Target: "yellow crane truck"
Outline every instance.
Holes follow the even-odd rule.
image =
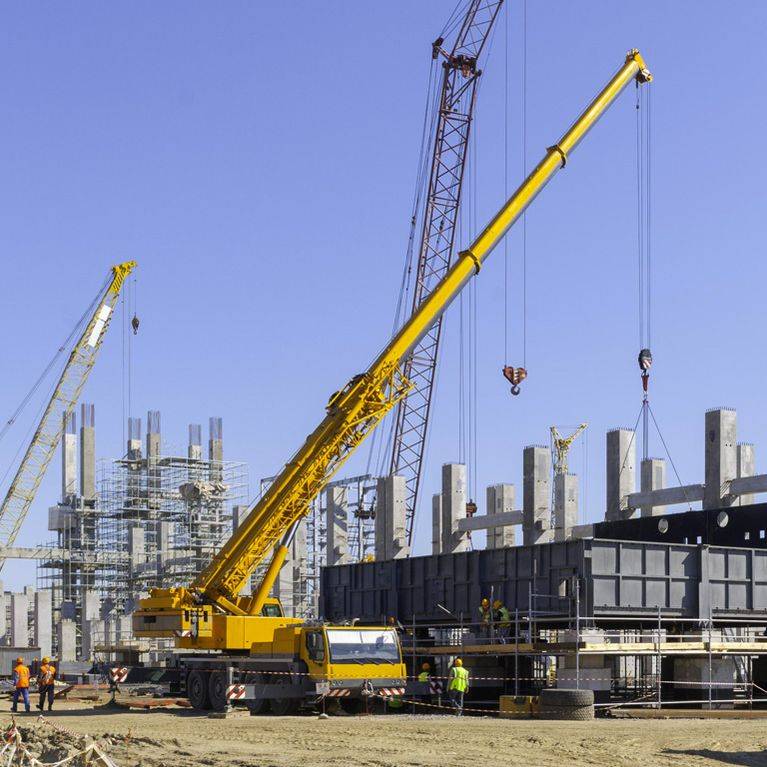
[[[273,713],[285,714],[326,697],[358,699],[367,695],[400,695],[406,686],[406,671],[396,630],[385,627],[334,626],[284,616],[278,600],[268,598],[296,531],[314,499],[349,456],[411,388],[402,373],[403,361],[461,290],[480,270],[483,262],[544,186],[566,163],[575,147],[629,83],[643,84],[653,79],[637,49],[630,51],[619,70],[564,135],[555,143],[469,248],[459,253],[454,264],[363,374],[357,375],[329,399],[324,419],[279,474],[220,552],[188,587],[152,590],[133,616],[133,630],[136,637],[175,637],[177,648],[191,652],[178,654],[179,684],[195,708],[221,710],[238,701],[257,713],[268,703]],[[272,560],[253,595],[240,594],[254,570],[269,554]]]

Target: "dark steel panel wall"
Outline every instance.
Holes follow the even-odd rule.
[[[321,613],[327,620],[358,620],[374,624],[394,615],[405,624],[415,620],[426,624],[452,621],[437,605],[441,604],[455,616],[467,622],[476,621],[478,606],[483,597],[500,598],[511,611],[528,612],[531,589],[536,595],[535,610],[574,613],[574,578],[580,583],[580,612],[581,616],[654,618],[660,606],[663,616],[706,621],[710,616],[767,619],[767,550],[647,542],[589,539],[576,541],[339,566],[323,569],[321,588]]]

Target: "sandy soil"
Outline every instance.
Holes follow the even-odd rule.
[[[542,767],[694,765],[767,765],[767,720],[598,720],[590,723],[504,720],[485,718],[395,715],[364,717],[340,717],[320,720],[313,716],[275,718],[238,715],[224,720],[211,719],[180,709],[108,713],[87,702],[62,704],[49,718],[54,725],[97,738],[109,735],[115,739],[109,753],[120,767],[191,767],[199,765],[239,767],[325,767],[363,764],[384,767],[423,765],[445,767],[475,765]],[[31,740],[41,743],[44,739],[75,742],[70,736],[57,733],[31,716],[18,716],[17,723]],[[0,715],[0,725],[7,726],[11,714]]]

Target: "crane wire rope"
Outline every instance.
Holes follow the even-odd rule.
[[[0,441],[2,440],[34,396],[64,352],[68,350],[73,339],[81,332],[110,282],[112,278],[108,278],[104,283],[94,299],[85,311],[43,370],[32,386],[26,393],[10,417],[0,430]]]

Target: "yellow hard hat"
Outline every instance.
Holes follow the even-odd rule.
[[[493,607],[496,609],[498,609],[502,606],[502,602],[500,600],[496,599],[493,603]]]
[[[18,657],[16,660],[17,663],[22,663],[24,662],[22,657]]]
[[[422,665],[422,670],[424,670],[425,671],[430,669],[430,665],[428,662],[424,662]]]
[[[453,663],[454,666],[460,667],[463,665],[462,660],[461,658],[456,658]]]
[[[483,598],[481,603],[483,607],[485,607],[489,606],[489,601],[487,598]]]
[[[42,658],[42,663],[47,664],[50,662],[50,658],[46,656]]]

